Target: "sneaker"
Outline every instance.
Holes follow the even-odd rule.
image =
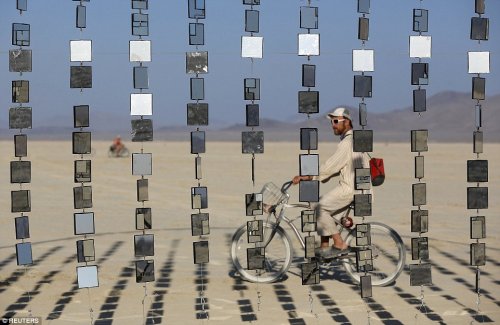
[[[349,247],[345,249],[339,249],[332,246],[328,246],[330,247],[320,247],[316,249],[315,254],[317,256],[324,259],[330,259],[339,256],[348,254],[350,252],[350,248]]]

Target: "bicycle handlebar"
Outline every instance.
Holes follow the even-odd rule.
[[[292,183],[292,181],[288,181],[284,183],[281,188],[281,192],[284,194],[286,194],[288,189],[291,187]]]

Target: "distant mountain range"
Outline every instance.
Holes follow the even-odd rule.
[[[427,99],[427,111],[420,114],[414,113],[411,107],[404,108],[382,113],[370,113],[368,104],[368,124],[366,128],[374,131],[374,141],[379,142],[394,141],[403,142],[409,141],[410,130],[419,129],[429,129],[429,142],[470,142],[475,124],[474,101],[468,93],[447,91],[439,93]],[[308,120],[304,119],[300,122],[281,121],[263,118],[255,129],[264,131],[266,141],[298,141],[298,130],[303,127],[315,127],[319,129],[320,140],[327,140],[332,139],[332,133],[330,125],[323,114],[314,115]],[[118,133],[126,140],[130,139],[130,122],[127,117],[101,112],[94,112],[92,130],[94,139],[110,139]],[[484,142],[500,142],[500,95],[495,95],[482,102],[483,110],[483,130],[485,134]],[[27,131],[34,139],[56,139],[60,140],[69,139],[68,135],[75,130],[71,127],[65,127],[73,122],[67,117],[50,119],[40,126]],[[240,141],[242,131],[250,130],[243,124],[235,124],[227,127],[219,128],[210,127],[202,129],[207,130],[207,141]],[[185,126],[161,126],[155,125],[154,136],[155,140],[190,140],[189,132],[194,128]],[[0,126],[0,139],[11,138],[13,133],[6,129],[7,123],[2,119]],[[358,129],[358,109],[349,107],[354,120],[355,129]]]

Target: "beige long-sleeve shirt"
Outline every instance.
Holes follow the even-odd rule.
[[[352,197],[358,191],[355,191],[355,168],[368,168],[368,161],[364,154],[359,152],[353,152],[353,131],[349,129],[342,137],[337,149],[333,155],[325,162],[320,166],[319,175],[314,178],[326,183],[331,177],[339,175],[339,188],[335,189],[336,194],[345,197]]]

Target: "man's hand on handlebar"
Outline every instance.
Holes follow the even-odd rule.
[[[303,180],[305,181],[309,181],[313,179],[313,177],[311,176],[296,176],[292,179],[292,183],[295,185],[300,183],[299,182]]]

